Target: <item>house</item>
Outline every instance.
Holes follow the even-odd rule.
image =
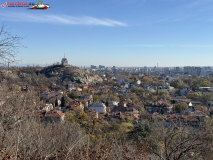
[[[142,83],[140,82],[142,81],[138,80],[135,82],[139,85]]]
[[[46,92],[41,92],[40,96],[41,98],[44,97],[49,98],[50,96],[50,92],[44,91]]]
[[[89,94],[84,94],[86,95],[81,94],[83,95],[79,95],[79,100],[84,101],[85,101],[85,107],[88,107],[89,104],[93,102],[93,96]]]
[[[108,101],[108,106],[112,109],[116,108],[118,106],[119,102],[115,101]]]
[[[120,79],[115,82],[119,84],[120,84],[124,81]]]
[[[41,94],[43,92],[50,92],[50,91],[47,86],[46,86],[42,84],[40,86],[40,90]]]
[[[40,101],[41,100],[43,102],[48,102],[48,98],[46,97],[41,97]]]
[[[74,84],[68,84],[67,87],[67,92],[71,92],[72,90],[76,90],[76,86],[75,88]]]
[[[202,103],[198,101],[196,101],[192,99],[173,99],[172,102],[173,104],[184,103],[182,102],[189,104],[190,104],[191,102],[192,106],[196,107],[197,106],[201,106]]]
[[[195,112],[191,112],[187,115],[198,118],[202,123],[204,120],[211,118],[210,117],[201,111],[197,110],[193,111]]]
[[[126,107],[120,106],[115,108],[110,112],[117,113],[124,113],[128,111],[128,108]]]
[[[139,113],[139,111],[138,110],[134,108],[132,108],[128,109],[125,113],[127,114],[131,114],[134,115],[132,114],[138,115]]]
[[[213,92],[213,87],[199,87],[199,90],[202,92]]]
[[[47,112],[51,110],[53,110],[53,105],[50,103],[43,103],[40,108],[41,110],[45,110]]]
[[[111,113],[103,113],[99,114],[99,118],[103,118],[105,121],[109,121],[113,118],[122,120],[121,119],[127,120],[130,119],[133,119],[133,123],[137,123],[138,117],[138,115],[136,114],[120,113],[122,112],[114,113],[115,112]]]
[[[82,89],[83,88],[78,87],[77,86],[76,91],[80,91],[81,93]]]
[[[65,117],[65,113],[61,113],[63,112],[56,110],[52,110],[54,111],[49,111],[47,112],[45,111],[37,115],[36,117],[39,117],[41,120],[41,122],[61,122],[63,121]]]
[[[173,92],[169,92],[169,96],[171,97],[175,97],[179,96],[178,93]]]
[[[106,105],[104,103],[98,102],[93,102],[95,103],[90,103],[89,106],[89,110],[95,110],[99,112],[97,113],[106,113]]]
[[[95,91],[96,89],[92,87],[90,87],[89,90],[91,91]]]
[[[82,90],[87,89],[88,89],[87,85],[81,85],[80,87]]]
[[[121,107],[127,107],[127,102],[123,101],[119,103],[118,106]]]
[[[55,98],[60,99],[63,97],[63,91],[59,90],[61,91],[56,92]]]
[[[84,105],[80,102],[82,101],[73,101],[72,100],[71,105],[67,106],[63,108],[62,107],[63,112],[66,112],[68,109],[70,111],[75,109],[78,108],[80,108],[83,112],[84,108]]]
[[[54,104],[55,106],[55,101],[56,99],[55,98],[51,98],[50,100],[49,98],[49,103]]]
[[[106,111],[107,113],[111,112],[111,108],[110,107],[106,107]]]
[[[192,93],[192,90],[188,88],[183,88],[181,89],[180,90],[180,96],[186,96],[188,92],[189,93]]]
[[[87,114],[89,119],[93,119],[98,118],[98,111],[94,110],[90,110]]]
[[[143,89],[148,90],[150,89],[150,86],[149,85],[145,85],[144,84]]]
[[[146,110],[150,113],[155,113],[153,112],[164,113],[168,113],[172,112],[173,105],[172,104],[158,103],[149,103],[148,105],[147,103]]]
[[[165,119],[164,124],[165,122],[166,126],[171,126],[169,125],[174,124],[180,127],[181,126],[185,125],[189,125],[195,127],[199,127],[200,123],[200,120],[198,118],[188,115],[177,115],[173,114],[172,116],[171,114],[165,117]]]
[[[52,86],[52,88],[55,92],[59,92],[57,91],[61,90],[61,87],[55,84]]]
[[[101,90],[97,88],[90,88],[90,92],[94,93],[92,94],[97,94],[101,92]]]
[[[127,81],[126,83],[125,81],[124,88],[129,88],[129,84],[130,85]]]

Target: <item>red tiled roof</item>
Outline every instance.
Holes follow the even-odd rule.
[[[134,119],[138,119],[138,114],[133,114]]]
[[[62,111],[53,110],[55,111],[50,111],[46,113],[45,117],[61,117],[65,115],[65,113],[60,112]]]
[[[177,121],[175,120],[184,121],[200,121],[198,119],[192,116],[178,115],[169,115],[169,117],[168,115],[166,119],[172,121]]]

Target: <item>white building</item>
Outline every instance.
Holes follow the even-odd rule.
[[[71,92],[71,91],[76,89],[77,88],[73,85],[75,84],[68,84],[67,87],[67,92]]]
[[[136,83],[139,85],[141,84],[141,81],[139,80],[138,79]]]
[[[106,113],[106,105],[104,103],[98,102],[93,102],[95,103],[90,103],[89,106],[89,110],[95,110],[99,113]]]
[[[117,107],[119,102],[115,101],[109,101],[108,104],[108,106],[112,109],[116,108]]]

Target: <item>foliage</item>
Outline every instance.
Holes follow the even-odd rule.
[[[100,102],[101,98],[100,95],[95,95],[94,93],[93,98],[94,102]]]
[[[183,103],[185,102],[182,103],[174,104],[174,111],[178,113],[182,113],[185,107],[188,106],[187,103]]]
[[[64,96],[62,96],[61,101],[61,107],[65,107],[65,100]]]
[[[90,93],[90,90],[88,89],[84,89],[83,91],[88,94]]]
[[[166,91],[162,91],[158,94],[161,96],[168,96],[169,94],[170,93]]]
[[[135,108],[136,109],[140,112],[138,113],[141,114],[145,112],[146,111],[143,104],[139,103],[141,104],[137,104]]]
[[[72,112],[66,114],[66,118],[65,119],[70,122],[73,123],[81,123],[85,120],[87,119],[87,114],[86,113],[82,111],[83,110],[79,108],[75,108]]]
[[[203,93],[201,97],[199,99],[203,104],[207,106],[209,104],[212,99],[213,101],[213,93],[209,92],[205,92],[207,93]]]
[[[195,98],[195,94],[193,93],[188,93],[186,96],[187,99],[194,99]]]
[[[194,94],[195,99],[197,97],[201,97],[202,95],[203,94],[198,94],[196,91]]]
[[[152,150],[156,150],[157,148],[156,143],[153,136],[154,136],[155,131],[154,130],[152,127],[152,123],[144,122],[146,123],[140,123],[134,126],[134,128],[129,132],[128,133],[128,138],[134,140],[134,142],[139,143],[143,141],[147,141],[148,142],[148,146],[152,148]]]
[[[137,97],[132,97],[131,99],[133,103],[138,103],[139,101]]]
[[[134,81],[138,80],[138,77],[134,75],[133,78]]]
[[[144,91],[144,89],[143,88],[131,87],[131,92],[136,93],[138,95],[142,95]]]
[[[153,96],[152,99],[153,102],[156,102],[158,98],[157,96]]]
[[[68,93],[68,97],[72,99],[77,99],[78,97],[77,93],[75,92],[70,92],[72,93]]]
[[[212,117],[208,119],[205,119],[203,125],[204,126],[209,126],[207,127],[213,126],[213,117]]]
[[[120,102],[120,98],[115,94],[111,94],[110,93],[109,98],[111,101],[115,101]]]
[[[184,83],[181,79],[177,79],[179,80],[175,80],[171,81],[170,85],[175,88],[180,89],[183,87]]]
[[[142,84],[145,85],[149,84],[152,80],[150,77],[146,76],[145,75],[142,79]]]
[[[197,107],[195,108],[202,112],[209,116],[210,116],[210,114],[207,108],[208,107],[204,107],[200,106],[202,107]]]

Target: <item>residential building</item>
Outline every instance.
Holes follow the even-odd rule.
[[[106,113],[106,105],[104,103],[98,102],[93,102],[95,103],[90,103],[89,106],[89,110],[95,110],[99,112],[97,113]]]
[[[105,69],[105,66],[101,65],[99,65],[99,69]]]
[[[42,123],[43,122],[61,122],[63,121],[65,117],[65,113],[61,113],[63,112],[56,110],[52,110],[54,111],[49,111],[47,112],[45,111],[37,115],[36,117],[40,117]]]
[[[150,103],[146,105],[148,106],[145,107],[148,112],[151,113],[157,112],[160,113],[171,113],[172,111],[173,105],[172,104],[158,103],[160,102],[156,103]]]
[[[97,69],[97,67],[93,65],[91,65],[91,69]]]
[[[116,108],[117,107],[119,102],[115,101],[108,101],[108,106],[112,109]]]

